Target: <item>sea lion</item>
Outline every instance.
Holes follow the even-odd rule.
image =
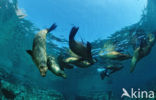
[[[62,71],[63,70],[65,69],[63,68],[70,69],[74,68],[73,65],[72,65],[69,63],[64,61],[65,59],[65,55],[61,54],[57,57],[57,59],[58,63]]]
[[[81,68],[86,68],[91,66],[92,65],[94,64],[92,63],[91,63],[87,60],[82,60],[81,58],[75,57],[69,57],[65,59],[64,58],[64,62],[69,64],[74,65]],[[94,62],[96,62],[95,60]]]
[[[100,55],[101,58],[105,59],[118,60],[120,61],[130,59],[132,57],[128,54],[124,54],[116,51],[112,51],[110,52],[109,52],[103,55]]]
[[[35,63],[38,68],[40,72],[41,76],[45,77],[46,75],[47,70],[48,70],[47,64],[47,60],[46,45],[46,37],[47,33],[48,33],[53,30],[57,27],[54,23],[49,29],[45,29],[38,32],[35,36],[33,40],[33,45],[32,50],[26,50],[28,54],[32,57],[33,62]]]
[[[64,71],[62,70],[61,69],[57,62],[57,59],[53,58],[55,57],[49,56],[48,55],[47,63],[48,69],[53,73],[58,76],[60,76],[64,78],[66,78],[67,77]]]
[[[97,70],[100,74],[102,80],[106,77],[108,77],[112,74],[122,69],[123,67],[123,65],[121,64],[115,64],[111,65],[107,65],[107,67],[98,68]]]
[[[121,64],[113,64],[115,65],[110,65],[106,67],[107,69],[111,70],[110,74],[114,73],[122,69],[123,67],[123,65]]]
[[[145,42],[145,41],[141,42],[140,46],[135,49],[134,52],[131,62],[130,72],[132,73],[134,70],[138,61],[142,59],[142,58],[146,56],[150,53],[152,48],[156,41],[156,38],[154,34],[151,33],[147,35],[146,42],[146,43]],[[144,44],[142,43],[144,43],[146,44]]]
[[[84,59],[87,59],[89,62],[94,63],[95,63],[93,59],[92,58],[91,47],[91,43],[87,42],[87,45],[85,45],[82,43],[75,41],[75,39],[74,39],[77,32],[79,28],[77,27],[73,27],[71,30],[69,37],[69,46],[72,52],[81,57]]]

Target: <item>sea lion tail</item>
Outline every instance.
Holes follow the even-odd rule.
[[[79,28],[80,27],[73,27],[71,30],[69,37],[69,40],[74,40],[74,38]]]
[[[49,31],[47,33],[51,32],[52,30],[56,29],[57,25],[55,24],[56,23],[52,24],[50,28],[46,29]]]

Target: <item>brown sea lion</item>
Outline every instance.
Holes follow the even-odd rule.
[[[58,76],[65,78],[67,77],[65,73],[60,67],[57,62],[57,59],[53,58],[55,57],[49,56],[48,55],[47,63],[48,69],[53,73]]]
[[[73,27],[71,30],[69,37],[69,46],[72,52],[74,53],[83,59],[87,59],[90,63],[95,63],[92,57],[91,48],[91,43],[87,42],[87,45],[84,45],[83,43],[75,41],[75,39],[74,39],[77,32],[79,28],[77,27]]]
[[[135,68],[138,61],[142,59],[142,58],[146,56],[150,53],[152,48],[156,41],[156,38],[154,34],[151,33],[147,35],[147,38],[145,46],[144,44],[140,44],[140,46],[135,49],[134,52],[131,62],[130,72],[133,72]],[[143,41],[142,43],[144,43]]]
[[[87,60],[82,60],[81,58],[75,57],[69,57],[65,59],[64,58],[64,62],[69,64],[74,65],[81,68],[86,68],[92,66],[90,65],[94,65]],[[96,61],[95,60],[95,62],[96,62]]]
[[[67,69],[71,69],[75,67],[73,66],[81,67],[79,68],[84,68],[88,67],[92,65],[92,63],[91,63],[87,60],[80,59],[82,58],[76,55],[72,52],[69,50],[68,54],[60,54],[58,57],[58,64],[60,65],[62,70],[64,70],[64,68]]]
[[[109,52],[103,55],[100,55],[101,58],[115,60],[119,60],[120,61],[130,59],[132,57],[128,54],[124,54],[116,51],[112,51],[110,52]]]
[[[54,23],[49,29],[45,29],[38,32],[35,36],[33,40],[33,45],[32,50],[27,50],[27,53],[31,56],[33,61],[36,65],[38,68],[40,72],[41,76],[45,77],[46,75],[47,70],[48,70],[47,64],[47,60],[46,45],[46,37],[47,33],[48,33],[53,30],[57,27]]]

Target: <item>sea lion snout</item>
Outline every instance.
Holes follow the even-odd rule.
[[[44,77],[46,76],[46,73],[48,69],[48,67],[40,66],[40,68],[39,68],[41,76]]]

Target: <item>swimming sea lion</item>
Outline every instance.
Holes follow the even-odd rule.
[[[131,65],[130,72],[133,72],[135,68],[138,61],[149,54],[150,53],[152,48],[156,41],[156,38],[154,34],[148,34],[147,37],[146,45],[142,44],[140,44],[140,46],[135,49],[134,52],[131,62]],[[143,43],[145,42],[140,42]]]
[[[53,58],[55,57],[49,56],[48,55],[47,63],[48,69],[53,73],[58,76],[60,76],[64,78],[66,78],[67,77],[64,71],[62,70],[61,69],[59,65],[57,63],[57,59]]]
[[[91,66],[92,65],[94,64],[92,63],[91,63],[87,60],[82,60],[81,58],[75,57],[69,57],[63,60],[65,61],[63,62],[74,65],[81,68],[86,68]],[[95,60],[94,62],[96,62]]]
[[[115,64],[113,65],[107,65],[107,67],[98,68],[97,70],[100,74],[102,80],[107,76],[108,77],[112,74],[122,69],[123,67],[123,65],[121,63],[120,65],[118,64],[119,65]]]
[[[132,57],[130,55],[121,53],[116,51],[113,51],[109,52],[107,54],[101,55],[99,56],[105,59],[117,60],[121,60],[119,61],[130,59]]]
[[[38,32],[35,36],[33,40],[33,45],[32,50],[27,50],[27,52],[32,58],[32,59],[38,68],[40,72],[41,76],[45,77],[46,75],[47,70],[48,70],[47,64],[47,60],[46,45],[46,37],[47,33],[48,33],[53,30],[57,27],[54,23],[49,29],[45,29]]]
[[[69,37],[69,46],[72,52],[73,52],[77,55],[83,58],[84,59],[86,59],[92,63],[94,63],[93,58],[92,60],[91,47],[91,43],[87,42],[87,45],[85,45],[82,43],[75,41],[75,39],[74,39],[77,32],[79,28],[77,27],[73,27],[71,30]]]
[[[104,67],[102,68],[98,68],[97,70],[100,74],[101,80],[104,80],[105,77],[109,77],[108,69]]]
[[[114,73],[122,69],[123,67],[123,65],[121,64],[115,64],[113,65],[108,65],[106,68],[110,70],[111,70],[110,74]]]
[[[70,69],[74,68],[71,64],[64,61],[65,57],[65,55],[61,54],[57,57],[57,59],[58,63],[62,71],[63,70],[65,69],[63,68]]]

